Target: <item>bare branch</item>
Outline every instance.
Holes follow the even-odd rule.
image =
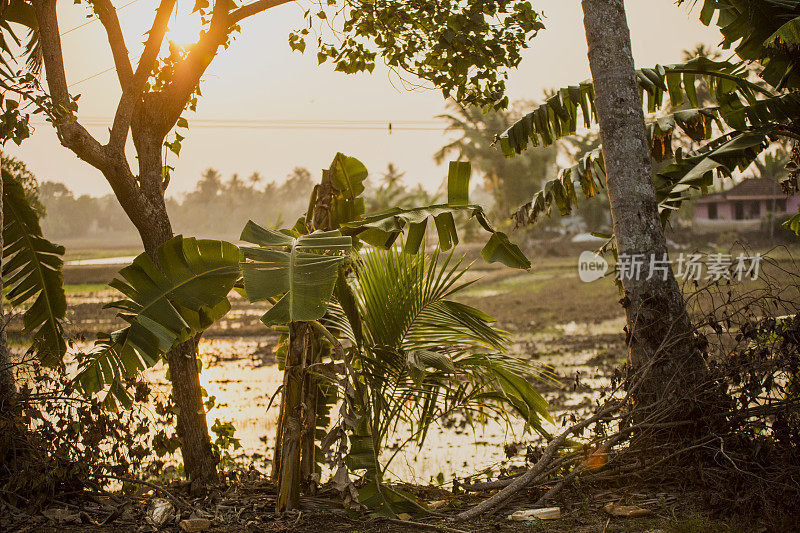
[[[53,104],[57,111],[65,112],[72,103],[67,84],[57,18],[55,0],[35,0],[33,4],[39,26],[41,46],[47,82]],[[80,158],[100,169],[105,166],[105,159],[101,144],[90,135],[88,131],[68,114],[64,118],[57,120],[55,124],[59,138],[62,144],[71,149]]]
[[[149,211],[142,199],[124,154],[109,153],[108,148],[100,144],[76,119],[71,112],[66,112],[73,103],[69,93],[64,66],[62,49],[56,11],[56,0],[32,0],[39,27],[40,39],[47,83],[54,106],[59,113],[64,113],[63,118],[56,118],[54,124],[61,143],[72,151],[80,158],[101,171],[135,224],[142,221]]]
[[[237,23],[243,19],[277,6],[287,3],[295,0],[258,0],[258,1],[245,5],[231,12],[229,18],[231,26],[232,25]]]
[[[212,17],[208,31],[202,34],[196,44],[192,46],[188,54],[176,67],[172,82],[165,91],[166,100],[162,115],[162,130],[165,135],[174,125],[189,100],[201,77],[215,56],[219,47],[225,43],[231,30],[228,11],[230,4],[227,0],[217,0],[214,5]]]
[[[176,0],[163,0],[156,11],[156,16],[151,29],[148,33],[148,38],[142,55],[140,58],[134,78],[134,89],[138,85],[143,86],[153,69],[166,33],[168,28],[168,22],[176,3]]]
[[[141,100],[141,94],[147,80],[155,66],[168,26],[168,22],[177,0],[163,0],[157,9],[152,27],[148,33],[148,38],[138,64],[136,71],[127,87],[123,84],[123,93],[120,99],[115,115],[109,142],[109,146],[116,150],[123,152],[135,105]]]
[[[187,104],[189,99],[199,83],[201,77],[215,56],[219,47],[225,44],[230,33],[238,22],[245,18],[294,0],[259,0],[241,7],[233,11],[229,11],[230,2],[223,0],[215,1],[211,23],[208,32],[204,33],[192,48],[187,56],[177,67],[173,82],[167,90],[165,106],[163,112],[163,126],[165,135],[172,128]]]
[[[110,0],[91,0],[94,9],[106,31],[120,85],[124,91],[129,85],[133,77],[133,72],[129,57],[129,53],[124,40],[116,10]]]

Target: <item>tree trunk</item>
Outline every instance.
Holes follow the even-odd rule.
[[[317,403],[319,399],[319,381],[313,373],[305,371],[304,380],[304,397],[303,401],[305,408],[304,425],[301,443],[301,453],[300,476],[301,481],[304,485],[305,494],[313,493],[317,488],[313,476],[316,470],[316,441]],[[316,364],[321,362],[321,348],[319,340],[315,332],[309,331],[306,358],[306,367]]]
[[[177,434],[180,440],[185,474],[193,483],[195,488],[218,481],[218,474],[216,468],[218,461],[212,450],[199,376],[197,353],[199,335],[175,347],[166,355],[172,387],[173,400],[178,408],[177,421]],[[146,252],[158,265],[157,248],[171,238],[173,234],[164,199],[163,190],[160,186],[149,191],[143,187],[147,202],[152,208],[152,216],[144,222],[137,225]],[[151,174],[157,171],[157,175],[142,175],[141,182],[146,183],[161,183],[162,177],[160,149],[154,153],[146,154],[140,151],[140,170],[148,170]],[[152,142],[156,147],[161,144]]]
[[[321,362],[323,354],[319,335],[310,328],[307,323],[295,322],[290,324],[289,345],[286,358],[280,410],[277,428],[272,477],[278,484],[277,513],[296,508],[298,503],[300,483],[308,483],[307,487],[311,492],[315,488],[313,478],[316,468],[315,454],[317,409],[320,392],[318,379],[306,370],[308,366]],[[333,198],[337,193],[328,170],[324,170],[321,184],[315,187],[306,219],[309,229],[326,231],[334,229],[331,207]]]
[[[280,428],[282,432],[278,436],[280,447],[276,449],[275,461],[279,461],[278,468],[278,496],[276,502],[276,512],[280,513],[297,508],[299,501],[299,490],[301,478],[301,448],[304,427],[305,375],[306,357],[311,339],[308,324],[303,322],[292,322],[289,327],[289,345],[286,356],[282,397],[282,409],[283,419]]]
[[[643,257],[642,275],[621,279],[625,295],[622,301],[626,312],[630,368],[642,380],[634,391],[634,398],[640,406],[651,406],[689,389],[702,377],[705,367],[702,357],[695,346],[691,324],[686,312],[684,300],[671,268],[666,268],[666,276],[659,273],[647,280],[651,259],[667,259],[666,241],[659,220],[649,148],[646,136],[644,118],[632,55],[630,37],[623,0],[582,0],[585,30],[607,177],[607,189],[611,207],[613,228],[621,265],[625,258]]]
[[[157,248],[173,236],[165,204],[162,150],[164,141],[190,97],[168,99],[162,91],[145,91],[146,80],[156,66],[159,47],[165,33],[172,6],[167,2],[159,8],[143,52],[151,58],[140,57],[142,70],[134,74],[127,60],[118,61],[120,54],[114,53],[115,65],[123,92],[107,144],[102,145],[76,120],[59,119],[54,121],[59,141],[83,160],[102,172],[111,186],[122,207],[139,232],[146,252],[158,264]],[[197,361],[197,339],[176,347],[167,354],[173,388],[173,398],[179,410],[177,425],[186,474],[192,481],[200,484],[217,480],[216,460],[212,452],[202,398]],[[74,102],[70,95],[65,72],[55,0],[33,0],[33,5],[38,23],[41,49],[48,89],[54,106],[72,109]],[[129,130],[136,149],[139,169],[138,176],[134,176],[124,152]],[[114,32],[108,32],[112,50],[127,55],[123,39]],[[107,18],[98,13],[104,26],[113,25],[115,17]],[[167,103],[176,109],[165,110]],[[197,82],[192,78],[189,85]]]
[[[15,380],[13,369],[13,364],[7,342],[6,325],[2,302],[3,290],[3,281],[1,272],[2,266],[2,257],[0,257],[0,412],[5,411],[7,402],[16,394]],[[3,182],[0,178],[0,251],[3,250],[4,244],[2,230],[4,225],[3,212]]]

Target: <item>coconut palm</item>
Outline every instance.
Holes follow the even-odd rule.
[[[474,282],[463,280],[469,269],[451,253],[443,257],[437,250],[432,255],[403,253],[398,246],[387,250],[371,249],[363,254],[357,264],[351,283],[359,311],[356,320],[334,311],[328,323],[346,337],[355,353],[354,359],[361,369],[369,400],[370,428],[377,456],[391,434],[406,424],[410,434],[409,441],[422,445],[429,429],[443,415],[461,411],[471,423],[483,422],[489,417],[508,418],[510,412],[518,413],[532,430],[546,435],[541,422],[551,419],[547,411],[547,403],[531,384],[532,380],[550,378],[548,370],[507,354],[509,335],[494,325],[494,319],[478,309],[460,302],[455,298]]]
[[[22,0],[0,0],[0,75],[4,77],[12,76],[14,71],[13,64],[17,62],[14,56],[15,48],[20,48],[22,52],[21,57],[25,59],[28,69],[36,74],[40,71],[42,61],[39,40],[38,24],[32,5]],[[27,31],[27,37],[25,42],[19,37],[10,23],[13,23]]]
[[[636,74],[640,92],[646,97],[646,110],[651,113],[668,108],[677,111],[651,119],[647,125],[647,135],[654,162],[654,176],[662,223],[690,196],[711,186],[716,178],[730,178],[736,170],[743,171],[775,142],[800,141],[800,97],[796,91],[800,84],[800,54],[800,5],[779,0],[703,0],[699,19],[708,26],[715,20],[724,38],[721,48],[733,48],[740,62],[718,61],[700,56],[683,63],[638,69]],[[560,138],[575,134],[579,120],[588,128],[597,124],[593,83],[589,80],[559,90],[543,104],[526,115],[501,135],[500,144],[507,156],[523,152],[528,146],[548,146]],[[588,153],[573,166],[561,170],[556,179],[548,180],[529,202],[520,207],[513,217],[519,223],[532,223],[555,206],[565,215],[577,204],[579,194],[591,198],[604,186],[605,176],[602,147]],[[692,150],[672,149],[674,138],[680,130],[701,146]],[[800,151],[794,150],[789,183],[796,185]],[[761,66],[757,83],[750,80],[752,62]],[[793,230],[800,232],[799,213],[788,223]]]
[[[42,363],[51,366],[60,365],[67,348],[62,331],[62,324],[66,311],[66,297],[64,292],[62,271],[64,248],[44,239],[39,221],[41,213],[34,208],[38,201],[30,189],[32,177],[21,162],[4,157],[2,163],[2,180],[0,188],[0,202],[2,233],[0,240],[2,247],[2,275],[0,279],[0,287],[11,306],[18,309],[26,308],[22,316],[24,334],[30,334],[33,341],[30,351],[36,354]],[[0,405],[5,397],[15,392],[13,365],[5,339],[5,327],[0,332]]]
[[[508,159],[492,145],[493,139],[499,134],[507,130],[521,114],[519,105],[510,111],[501,110],[484,112],[479,108],[467,106],[452,101],[447,105],[451,112],[438,116],[448,121],[447,130],[457,134],[457,138],[444,146],[434,154],[434,158],[437,164],[454,155],[460,159],[467,160],[482,173],[486,189],[491,192],[495,202],[494,208],[499,219],[504,220],[511,211],[519,205],[519,199],[531,196],[546,177],[552,173],[555,167],[556,151],[552,149],[541,151],[531,151],[518,158]]]

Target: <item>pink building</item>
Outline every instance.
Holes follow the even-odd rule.
[[[800,196],[796,195],[788,197],[782,192],[780,184],[775,179],[761,178],[751,178],[743,181],[727,191],[701,197],[696,200],[694,220],[713,223],[713,221],[737,221],[755,223],[767,217],[770,213],[777,217],[789,213],[796,214],[800,205]]]

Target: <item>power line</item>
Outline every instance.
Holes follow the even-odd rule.
[[[190,129],[270,129],[285,130],[289,129],[306,130],[375,131],[422,131],[441,132],[446,128],[446,123],[428,120],[403,120],[399,121],[383,120],[345,120],[339,121],[331,119],[315,120],[266,119],[260,120],[254,120],[199,119],[190,122]],[[98,117],[80,119],[82,124],[87,127],[107,127],[111,119]]]
[[[111,67],[75,82],[68,85],[68,89],[82,83],[88,81],[108,72],[116,70],[116,66],[111,66]],[[138,61],[141,56],[140,54],[134,61]]]
[[[100,19],[94,13],[90,18],[90,19],[83,23],[59,34],[62,37],[74,31],[84,27]],[[115,8],[116,11],[119,11],[139,1],[140,0],[131,0],[131,1],[118,8]]]
[[[428,119],[410,120],[374,119],[365,119],[361,120],[349,119],[235,119],[213,118],[198,118],[191,121],[192,126],[200,124],[206,125],[210,124],[217,125],[223,124],[242,125],[332,125],[353,125],[357,126],[366,125],[372,125],[392,123],[394,125],[426,125],[441,124],[445,121]],[[114,117],[106,116],[85,116],[80,119],[84,122],[105,123],[111,121]]]
[[[111,67],[106,69],[102,71],[90,76],[73,83],[68,85],[68,87],[72,87],[79,84],[97,77],[108,72],[116,69],[117,68],[113,66]]]

